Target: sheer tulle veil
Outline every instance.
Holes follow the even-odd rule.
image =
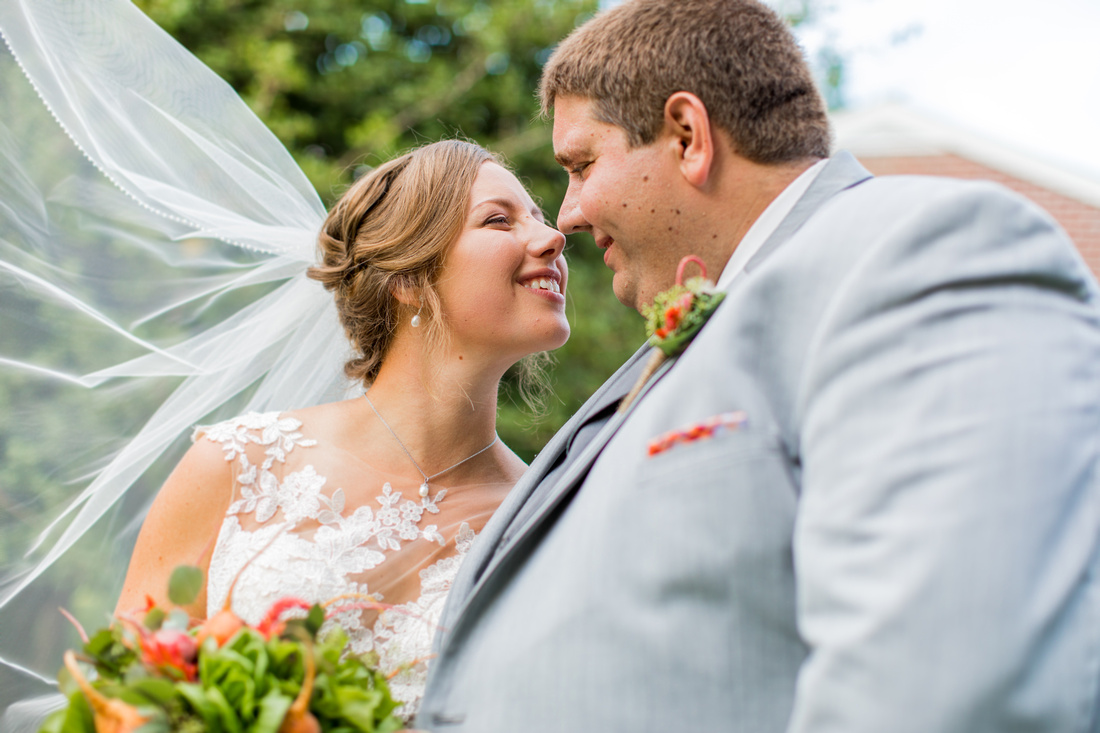
[[[0,371],[11,394],[42,396],[32,409],[11,405],[5,421],[51,465],[40,469],[54,493],[21,505],[3,520],[7,535],[27,539],[0,556],[0,707],[9,709],[0,724],[5,732],[26,729],[59,698],[48,694],[63,649],[80,641],[56,608],[64,604],[91,627],[101,626],[114,603],[137,530],[163,475],[185,449],[191,426],[242,411],[298,407],[344,396],[351,388],[340,370],[348,351],[330,296],[303,273],[314,257],[315,237],[325,213],[320,199],[291,157],[227,84],[145,17],[129,0],[3,0],[0,8],[0,190]],[[86,339],[102,346],[92,353],[43,348],[68,334],[72,350]],[[71,410],[62,427],[42,418],[51,411]],[[15,488],[0,486],[0,499]]]

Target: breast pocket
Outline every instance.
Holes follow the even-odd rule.
[[[681,444],[640,462],[623,518],[634,530],[631,550],[655,592],[734,594],[788,577],[791,571],[791,539],[796,506],[796,493],[785,454],[777,438],[745,427],[705,439]]]

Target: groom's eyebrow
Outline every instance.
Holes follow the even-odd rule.
[[[587,155],[583,150],[579,150],[567,147],[559,152],[555,151],[555,160],[564,168],[569,169],[575,161]]]

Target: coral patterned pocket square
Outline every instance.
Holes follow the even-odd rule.
[[[702,421],[669,431],[654,438],[648,444],[648,455],[653,456],[666,451],[678,444],[694,442],[703,439],[709,438],[728,430],[736,430],[747,424],[747,416],[745,412],[740,410],[717,414]]]

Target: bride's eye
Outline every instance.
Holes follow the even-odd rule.
[[[488,219],[486,222],[487,225],[492,224],[505,224],[505,225],[509,223],[508,217],[505,215],[497,215]]]

